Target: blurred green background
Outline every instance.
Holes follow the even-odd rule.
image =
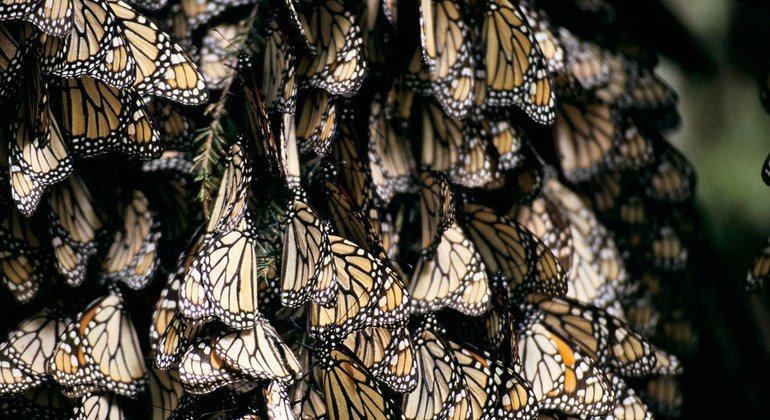
[[[770,188],[761,181],[760,169],[770,149],[770,118],[759,101],[758,76],[763,71],[770,53],[770,5],[764,1],[710,0],[686,1],[660,0],[685,27],[712,65],[702,69],[688,67],[685,63],[693,58],[685,46],[663,57],[659,72],[679,93],[682,125],[667,137],[691,160],[698,173],[697,197],[705,235],[709,240],[698,252],[696,278],[688,284],[690,315],[700,339],[694,354],[685,358],[687,370],[684,379],[685,407],[683,415],[687,418],[750,415],[756,418],[770,418],[770,315],[770,296],[767,292],[757,295],[746,295],[742,288],[747,268],[770,236]],[[656,43],[667,42],[664,33]],[[650,31],[659,30],[654,23],[649,26]]]
[[[758,100],[758,77],[770,51],[767,47],[770,36],[770,20],[767,6],[759,2],[742,2],[726,0],[667,1],[671,9],[697,38],[716,64],[715,73],[708,76],[687,74],[666,59],[660,69],[661,74],[676,88],[680,95],[681,127],[670,135],[669,139],[684,151],[696,167],[699,177],[698,196],[719,251],[737,264],[746,257],[744,251],[758,250],[770,232],[770,189],[762,182],[759,171],[770,149],[770,118]],[[748,47],[746,38],[753,34],[762,38],[752,41],[758,49],[751,51],[743,51]],[[746,20],[757,20],[757,27],[751,28],[752,23]]]

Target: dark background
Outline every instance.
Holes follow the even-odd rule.
[[[759,102],[758,77],[764,71],[770,52],[770,3],[762,1],[709,0],[690,1],[662,0],[654,5],[638,4],[654,13],[659,6],[667,10],[682,26],[665,25],[665,20],[641,20],[651,34],[646,37],[660,51],[665,51],[659,73],[679,92],[682,125],[667,137],[691,160],[698,173],[698,206],[707,239],[696,252],[697,269],[695,278],[688,281],[686,300],[699,341],[692,354],[684,357],[686,372],[683,378],[684,406],[683,417],[702,417],[750,415],[755,418],[770,418],[770,295],[768,290],[757,295],[747,295],[742,288],[747,268],[770,234],[770,188],[761,181],[760,168],[770,150],[770,117]],[[682,28],[691,37],[692,45],[682,41]]]

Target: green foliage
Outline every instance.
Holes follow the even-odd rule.
[[[217,101],[209,104],[206,110],[205,114],[211,118],[211,122],[209,126],[198,130],[195,137],[196,153],[194,159],[193,171],[195,178],[200,184],[200,188],[196,199],[202,203],[204,217],[208,219],[210,212],[210,204],[215,195],[219,185],[222,168],[222,161],[227,149],[227,138],[234,135],[239,130],[227,116],[228,101],[233,83],[238,76],[236,70],[225,83]],[[253,55],[256,51],[256,28],[263,24],[258,12],[259,7],[255,7],[243,23],[248,29],[236,38],[228,50],[231,57],[238,57],[242,54]]]
[[[222,171],[222,166],[220,162],[226,150],[226,145],[225,134],[219,119],[213,119],[210,125],[198,131],[195,138],[196,152],[193,162],[193,172],[195,175],[195,180],[200,183],[200,189],[196,198],[202,203],[205,217],[208,218],[209,212],[209,203],[215,195],[217,189],[220,182],[219,178]]]

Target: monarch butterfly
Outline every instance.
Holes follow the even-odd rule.
[[[312,3],[299,17],[311,46],[312,55],[304,55],[298,62],[297,73],[304,78],[310,86],[326,90],[329,94],[349,96],[357,92],[365,77],[367,68],[360,29],[353,14],[345,8],[344,2],[337,0],[333,0],[322,3]]]
[[[632,102],[630,98],[635,79],[635,75],[633,71],[634,65],[624,56],[601,49],[602,60],[607,63],[608,69],[608,78],[607,82],[593,90],[595,96],[604,103],[611,106],[615,106],[623,108],[627,107]]]
[[[497,152],[497,157],[498,167],[500,171],[506,171],[518,167],[524,159],[522,152],[522,144],[526,138],[523,130],[516,128],[511,122],[504,120],[491,122],[483,129],[488,132],[491,138],[491,142]]]
[[[656,414],[668,417],[676,417],[680,416],[683,402],[683,396],[680,387],[676,378],[665,376],[651,378],[647,383],[645,388],[640,393],[642,398]]]
[[[43,309],[21,322],[8,336],[8,340],[0,344],[0,394],[19,393],[40,385],[43,381],[47,380],[47,363],[53,353],[58,338],[71,321],[67,318],[59,316],[48,309]]]
[[[17,108],[16,120],[10,125],[11,134],[15,141],[10,141],[9,160],[12,167],[12,195],[21,211],[26,215],[30,215],[34,211],[45,188],[66,178],[73,171],[72,158],[68,152],[58,123],[52,114],[49,104],[49,87],[46,80],[42,79],[39,66],[34,62],[25,68],[29,72],[23,84],[25,95],[24,103]]]
[[[676,310],[671,313],[671,318],[667,319],[662,322],[662,328],[663,334],[667,342],[671,342],[674,347],[683,349],[683,351],[689,351],[697,346],[699,339],[690,320],[685,317],[681,310]],[[671,373],[666,371],[669,369],[664,369],[662,374],[680,374],[679,369]]]
[[[576,80],[584,90],[592,90],[593,88],[606,85],[610,78],[610,69],[608,64],[605,60],[600,47],[588,41],[582,40],[564,28],[559,28],[559,37],[565,49],[566,60],[564,70]]]
[[[19,87],[18,81],[27,58],[29,49],[32,44],[30,40],[32,36],[32,29],[30,25],[26,24],[0,23],[0,98],[6,98]],[[7,6],[3,4],[0,7],[0,11]],[[1,11],[0,15],[4,15]]]
[[[430,78],[433,84],[434,95],[447,114],[454,118],[463,118],[467,113],[473,100],[474,84],[473,71],[474,66],[470,42],[470,35],[467,26],[463,20],[460,4],[454,0],[421,0],[420,5],[420,29],[422,52],[422,56],[429,69]]]
[[[629,118],[624,124],[623,132],[619,138],[619,142],[613,153],[614,157],[611,166],[620,170],[640,170],[652,162],[654,158],[654,148],[652,139],[648,136],[643,134],[633,123]]]
[[[305,193],[304,189],[301,185],[301,163],[297,141],[295,121],[291,114],[283,114],[279,126],[278,146],[280,158],[279,164],[282,176],[286,185],[295,195],[300,194],[304,197]]]
[[[770,186],[770,155],[769,153],[763,165],[761,174],[762,178],[765,183],[765,184]]]
[[[141,171],[148,174],[150,173],[165,172],[170,175],[173,181],[179,181],[189,177],[194,168],[193,155],[190,153],[177,150],[165,150],[159,158],[146,161],[141,163]]]
[[[102,221],[103,217],[94,206],[91,194],[87,186],[81,178],[73,175],[69,179],[54,190],[49,199],[51,210],[49,218],[53,237],[52,241],[57,268],[71,286],[76,286],[82,283],[85,277],[89,259],[96,253],[98,240],[101,236],[103,226]]]
[[[243,220],[247,205],[249,186],[251,179],[251,167],[247,154],[239,144],[235,143],[230,147],[215,201],[205,229],[206,233],[221,233],[235,229]]]
[[[51,136],[48,142],[30,137],[31,123],[23,122],[17,127],[16,142],[11,144],[10,159],[11,196],[14,200],[19,211],[27,217],[36,211],[45,190],[48,186],[60,181],[72,173],[72,160],[65,147],[58,126],[54,123],[49,127]]]
[[[398,5],[396,0],[383,0],[382,5],[383,13],[388,21],[394,26],[398,25],[397,24],[398,14]]]
[[[461,122],[445,115],[439,106],[429,101],[422,109],[422,129],[423,139],[421,151],[421,164],[425,165],[436,171],[448,171],[460,160],[460,152],[465,139],[463,130],[463,126]]]
[[[153,11],[157,11],[163,9],[167,4],[169,0],[155,0],[157,1],[149,0],[130,0],[130,3],[139,7],[146,10]]]
[[[152,118],[144,107],[143,102],[133,91],[125,90],[121,91],[90,77],[83,76],[75,79],[63,79],[59,88],[59,100],[52,101],[56,115],[60,115],[62,132],[69,141],[75,154],[82,156],[93,156],[117,149],[131,156],[148,159],[157,157],[160,153],[159,133]]]
[[[549,73],[552,75],[563,72],[565,67],[565,50],[561,39],[557,34],[555,29],[550,23],[545,11],[536,9],[529,3],[524,2],[518,5],[522,13],[526,18],[528,24],[541,51]]]
[[[655,349],[654,347],[656,363],[652,370],[652,373],[657,375],[672,376],[679,375],[683,372],[683,368],[681,362],[676,356],[656,347]]]
[[[505,176],[506,187],[510,189],[512,195],[518,203],[529,203],[539,196],[541,192],[546,179],[548,170],[543,161],[534,150],[527,146],[521,147],[521,158],[516,167],[508,171]]]
[[[503,183],[498,165],[497,157],[489,140],[489,134],[481,127],[466,125],[464,130],[465,138],[459,152],[458,160],[450,168],[449,175],[453,182],[469,188],[493,188]]]
[[[152,420],[164,420],[173,416],[176,410],[184,405],[183,397],[184,391],[177,370],[170,370],[166,371],[157,369],[151,369],[149,379],[149,391],[151,407],[151,416]]]
[[[294,412],[298,412],[302,416],[315,419],[318,418],[323,418],[326,414],[326,404],[324,395],[316,388],[308,388],[306,396],[302,399],[298,399],[294,404]]]
[[[35,227],[40,225],[24,217],[18,212],[11,210],[0,225],[0,277],[17,301],[23,303],[28,301],[35,297],[43,280],[48,273],[46,269],[48,262],[41,240],[41,236]]]
[[[309,312],[309,331],[311,335],[343,338],[354,330],[368,326],[392,326],[405,322],[408,315],[409,297],[400,280],[392,270],[384,265],[381,260],[366,252],[356,244],[336,235],[329,235],[335,270],[339,285],[335,306],[328,308],[311,302]]]
[[[435,88],[431,82],[431,77],[430,73],[425,67],[421,52],[422,50],[419,46],[415,48],[407,67],[396,84],[398,89],[393,93],[401,93],[397,97],[391,99],[400,99],[401,104],[398,115],[406,121],[408,118],[408,108],[410,108],[414,92],[424,96],[432,96]]]
[[[253,399],[242,400],[241,394],[236,394],[235,389],[242,389],[237,385],[230,385],[216,392],[212,391],[209,395],[185,394],[183,398],[183,403],[171,414],[171,418],[185,418],[208,419],[234,418],[246,420],[259,420],[265,418],[253,413],[262,411],[256,405],[262,403],[261,396],[253,395]],[[252,387],[248,391],[252,391],[256,388]]]
[[[201,41],[198,63],[200,71],[209,89],[222,89],[228,80],[234,74],[238,59],[235,57],[238,47],[249,34],[247,29],[243,25],[225,23],[208,29]]]
[[[418,312],[434,311],[447,306],[470,316],[478,316],[489,309],[490,291],[485,268],[481,257],[460,227],[453,223],[443,234],[433,259],[421,258],[418,262],[412,279],[408,286],[413,310]]]
[[[193,155],[176,151],[165,151],[159,159],[142,163],[142,172],[150,177],[162,171],[163,181],[157,183],[156,188],[147,190],[158,214],[161,230],[161,235],[164,239],[172,241],[182,239],[190,233],[190,226],[201,223],[199,219],[202,214],[192,211],[193,192],[191,188],[193,168]]]
[[[745,288],[750,291],[761,290],[770,277],[770,237],[759,255],[757,255],[753,261],[751,266],[747,273],[745,283]]]
[[[406,86],[405,75],[402,75],[394,81],[387,95],[385,102],[385,107],[384,112],[387,119],[400,128],[408,126],[412,114],[415,96],[415,91]],[[419,61],[419,51],[416,55]]]
[[[158,263],[157,248],[160,237],[159,228],[155,213],[149,208],[149,203],[143,192],[134,189],[130,202],[125,207],[123,214],[123,225],[115,234],[102,266],[106,278],[112,280],[119,280],[135,290],[145,287],[154,274]]]
[[[191,31],[206,23],[215,17],[221,14],[229,8],[255,3],[253,0],[207,0],[203,1],[191,0],[183,0],[180,2],[183,15],[187,18],[187,23]]]
[[[609,412],[615,403],[615,399],[610,382],[582,352],[579,348],[556,333],[548,330],[538,319],[542,317],[535,316],[528,319],[517,327],[519,340],[518,353],[524,367],[520,372],[530,385],[541,409],[554,409],[570,415],[586,416],[603,415]]]
[[[615,375],[608,374],[607,377],[611,380],[613,388],[616,394],[616,405],[610,413],[615,418],[633,420],[651,420],[653,416],[651,412],[634,389],[630,387],[619,377]]]
[[[372,183],[371,171],[368,170],[367,158],[362,146],[352,110],[348,108],[344,108],[339,122],[337,135],[329,156],[322,161],[321,179],[336,183],[357,208],[365,214],[373,225],[377,217],[374,213],[379,213],[376,204],[375,192]]]
[[[403,193],[410,188],[415,169],[415,163],[411,151],[411,146],[402,137],[397,134],[385,116],[382,104],[378,98],[372,101],[369,119],[369,138],[368,147],[369,167],[373,185],[375,191],[384,205],[388,204],[396,193]]]
[[[658,226],[653,228],[648,234],[644,244],[645,248],[644,257],[649,261],[657,268],[668,271],[681,271],[687,266],[689,259],[689,250],[680,233],[672,226],[668,222],[664,221]]]
[[[442,240],[442,234],[455,222],[455,209],[454,196],[449,183],[445,176],[440,172],[422,172],[421,177],[422,184],[420,191],[420,212],[422,233],[421,238],[421,249],[424,256],[431,257]]]
[[[179,360],[181,354],[201,331],[201,327],[196,325],[188,325],[178,309],[178,296],[186,268],[183,263],[176,272],[170,274],[168,283],[162,290],[153,312],[150,327],[150,341],[153,354],[153,361],[156,368],[167,370],[174,366]]]
[[[479,205],[465,204],[461,221],[490,273],[500,272],[507,284],[509,294],[520,293],[517,289],[523,287],[523,291],[538,291],[553,295],[562,295],[566,293],[567,287],[563,270],[557,259],[539,239],[524,227],[507,217],[495,214],[491,209]]]
[[[625,196],[626,191],[624,179],[621,172],[616,170],[605,171],[599,174],[589,183],[591,191],[585,193],[588,197],[592,205],[600,214],[611,215],[619,218],[618,212],[622,201],[628,197]]]
[[[220,356],[229,368],[251,378],[272,380],[286,383],[291,382],[301,374],[301,368],[296,357],[267,320],[260,319],[250,328],[241,331],[221,333],[212,341],[215,353]]]
[[[262,46],[261,57],[262,66],[258,68],[261,72],[261,90],[264,94],[265,109],[269,112],[294,114],[296,109],[297,84],[296,77],[296,56],[292,51],[284,34],[281,30],[278,21],[274,18],[268,23],[265,35],[265,42]]]
[[[598,366],[607,367],[613,371],[625,376],[639,376],[649,374],[656,365],[655,347],[630,328],[627,324],[599,309],[583,305],[567,299],[549,298],[539,295],[529,295],[528,301],[544,312],[543,325],[549,330],[578,346],[586,356],[592,358]]]
[[[98,299],[81,312],[58,339],[53,355],[48,362],[48,369],[54,380],[60,384],[65,395],[72,397],[79,397],[91,392],[106,390],[119,395],[132,396],[142,392],[146,384],[147,371],[134,327],[124,310],[122,297],[118,294],[112,293]]]
[[[125,418],[124,414],[119,404],[115,395],[110,393],[96,394],[88,393],[80,398],[73,414],[73,418],[79,420],[104,420],[108,419],[121,420]]]
[[[328,153],[337,129],[337,112],[334,98],[322,90],[301,90],[298,96],[296,123],[297,136],[303,153],[308,153],[312,151],[317,154],[323,156]]]
[[[636,331],[645,336],[650,336],[656,331],[660,322],[660,314],[653,304],[651,292],[645,291],[629,305],[624,308],[626,322]]]
[[[156,349],[153,361],[156,367],[160,369],[169,369],[178,363],[182,352],[193,340],[201,331],[201,326],[187,326],[180,313],[174,313],[171,317],[166,328],[162,331],[155,344]]]
[[[75,28],[62,40],[52,37],[43,37],[43,63],[49,71],[62,77],[90,76],[118,89],[130,87],[137,95],[152,95],[164,97],[188,105],[196,105],[207,101],[208,95],[202,76],[180,46],[176,44],[150,20],[135,11],[125,2],[103,2],[99,0],[73,0],[73,22],[85,22],[86,31]]]
[[[242,65],[239,69],[239,75],[243,89],[243,93],[246,105],[245,110],[245,115],[250,132],[256,139],[252,144],[256,157],[266,163],[263,173],[269,177],[275,176],[281,173],[281,167],[282,157],[278,147],[271,123],[263,102],[261,92],[258,86],[256,72],[251,71],[251,65]]]
[[[41,55],[42,61],[48,71],[62,77],[73,77],[91,74],[106,83],[117,88],[123,88],[131,85],[135,80],[136,61],[120,32],[120,26],[110,8],[106,2],[87,0],[78,0],[70,2],[71,12],[66,18],[67,30],[64,37],[41,35]],[[76,22],[83,22],[79,27],[72,24]],[[115,60],[106,60],[111,55]]]
[[[417,366],[415,356],[415,350],[407,328],[402,326],[394,329],[385,327],[369,327],[351,332],[343,341],[343,345],[352,351],[360,360],[363,366],[375,377],[385,383],[396,392],[410,392],[416,385]]]
[[[640,68],[631,91],[631,103],[634,108],[639,110],[660,109],[667,109],[675,106],[678,100],[678,98],[674,90],[670,87],[651,70]]]
[[[173,39],[183,47],[191,51],[190,47],[193,47],[192,36],[192,31],[181,3],[173,3],[168,8],[164,19],[158,19],[157,22],[171,37]]]
[[[574,250],[570,223],[564,213],[554,201],[542,196],[527,204],[514,205],[509,212],[509,217],[515,219],[543,241],[557,258],[562,266],[567,268],[566,273],[568,282],[575,277],[572,266]],[[575,292],[572,287],[568,287],[567,296]]]
[[[319,389],[321,385],[315,385],[312,387],[308,387],[304,398],[296,400],[293,411],[299,412],[301,416],[305,416],[308,418],[321,418],[327,415],[325,400],[325,397]]]
[[[302,22],[301,22],[298,11],[300,7],[300,2],[297,0],[284,0],[280,2],[285,7],[287,20],[290,24],[288,31],[291,31],[296,41],[301,43],[301,47],[309,50],[313,49],[311,45]]]
[[[580,302],[587,303],[603,308],[618,297],[624,295],[629,287],[627,275],[622,257],[611,234],[599,221],[591,209],[574,193],[554,179],[547,182],[543,193],[559,207],[567,218],[574,251],[568,273],[568,290],[566,297],[575,299]]]
[[[179,376],[185,390],[194,394],[206,394],[226,385],[245,380],[245,377],[229,369],[219,355],[213,351],[214,336],[203,336],[185,352],[179,365]]]
[[[179,293],[178,301],[179,307],[179,311],[189,323],[196,325],[204,324],[214,318],[213,308],[202,283],[201,265],[196,262],[196,257],[202,248],[204,240],[204,235],[198,233],[192,241],[188,249],[179,269],[184,271],[184,278]]]
[[[490,300],[492,309],[486,313],[483,317],[482,335],[485,348],[492,352],[499,351],[503,362],[517,366],[522,365],[518,357],[517,340],[510,301],[502,289],[503,280],[501,274],[497,273],[490,278],[490,286],[492,290],[492,295]]]
[[[337,283],[332,259],[328,228],[326,224],[322,222],[316,212],[300,197],[295,197],[291,202],[288,213],[282,248],[281,265],[281,301],[286,306],[298,306],[309,300],[326,306],[330,305],[336,295],[337,289]]]
[[[622,201],[617,203],[617,208],[610,213],[611,220],[619,225],[623,232],[625,237],[623,238],[618,237],[619,242],[621,240],[628,246],[640,248],[645,246],[649,248],[654,240],[654,235],[658,233],[655,224],[656,215],[652,211],[648,202],[637,194],[626,195],[621,197]],[[647,257],[655,258],[654,252],[647,252]],[[675,252],[679,252],[679,244]]]
[[[64,1],[53,4],[47,4],[43,1],[31,0],[32,1],[12,2],[5,2],[0,5],[0,20],[11,20],[22,19],[33,24],[40,30],[50,35],[60,37],[66,35],[71,29],[72,25],[73,5],[71,1]],[[30,26],[25,23],[24,26]]]
[[[648,201],[642,196],[643,192],[634,189],[629,185],[629,181],[621,172],[613,170],[601,173],[590,184],[590,189],[585,192],[590,193],[591,201],[597,212],[605,218],[609,224],[622,227],[622,231],[627,235],[640,236],[642,232],[650,231],[653,215],[650,210]],[[641,238],[630,239],[626,238],[626,243],[632,243],[638,246],[641,242]]]
[[[386,252],[379,236],[372,225],[372,220],[366,215],[352,202],[347,190],[326,180],[322,188],[325,201],[324,208],[338,235],[352,241],[368,252],[380,258],[385,258]]]
[[[321,371],[318,365],[311,367],[309,350],[304,347],[299,347],[295,352],[298,356],[302,369],[303,374],[301,378],[294,383],[289,389],[289,396],[293,414],[297,417],[304,418],[320,418],[326,416],[325,397],[321,389],[320,381]]]
[[[611,162],[611,153],[618,146],[622,134],[620,128],[620,117],[616,110],[609,106],[586,98],[583,102],[573,102],[566,100],[560,101],[553,127],[553,137],[563,173],[566,179],[572,182],[585,181],[599,170],[608,166]]]
[[[22,214],[27,215],[31,215],[36,209],[41,199],[43,192],[43,188],[39,182],[34,178],[30,177],[28,173],[18,166],[12,164],[9,169],[11,189],[11,195],[17,207]]]
[[[280,419],[278,418],[287,419],[294,418],[291,408],[288,394],[287,385],[279,381],[270,381],[269,385],[265,388],[263,388],[263,395],[267,409],[268,418]]]
[[[71,419],[73,409],[69,399],[64,396],[60,391],[52,386],[42,385],[3,401],[4,407],[4,411],[8,416],[12,416],[34,418],[59,419]]]
[[[340,184],[344,186],[354,204],[361,210],[365,212],[374,206],[374,193],[372,183],[371,173],[367,168],[366,156],[363,152],[361,142],[355,127],[355,123],[350,115],[351,111],[347,109],[339,124],[337,136],[333,145],[329,161],[333,169],[330,173],[339,174],[338,179]]]
[[[391,247],[393,239],[398,239],[388,234],[389,224],[387,211],[377,206],[370,180],[367,173],[361,171],[366,162],[355,162],[348,160],[344,160],[344,156],[358,156],[352,142],[346,142],[347,152],[341,152],[335,148],[334,153],[341,156],[340,165],[344,167],[338,172],[335,167],[336,163],[329,160],[322,161],[319,179],[320,188],[315,189],[325,215],[325,219],[330,220],[337,234],[358,244],[367,251],[382,259],[387,257],[386,241]],[[349,184],[358,190],[351,190]]]
[[[641,177],[645,188],[646,195],[655,200],[673,203],[680,203],[688,200],[693,196],[696,182],[694,169],[684,156],[672,146],[664,141],[657,142],[655,162],[642,171]]]
[[[663,321],[661,326],[665,340],[677,348],[684,349],[683,351],[687,351],[695,347],[698,342],[698,336],[689,320],[685,317],[681,310],[676,310],[671,313],[671,317]],[[680,374],[682,369],[679,364],[669,359],[674,355],[663,355],[667,360],[663,363],[658,363],[655,367],[654,373],[659,373],[657,369],[662,369],[660,374],[667,375],[676,375]],[[651,284],[648,288],[652,288]],[[647,278],[644,282],[647,283]]]
[[[358,358],[343,347],[336,349],[324,350],[324,354],[320,355],[321,377],[321,384],[324,395],[327,414],[331,420],[354,418],[381,419],[388,419],[394,416],[394,407],[392,401],[386,397],[377,381],[365,370]]]
[[[393,34],[393,29],[391,25],[387,25],[383,19],[380,19],[380,1],[367,2],[363,7],[357,9],[357,13],[356,19],[361,30],[363,49],[366,54],[366,59],[374,76],[378,77],[384,74],[382,66],[388,62],[392,57],[390,46],[392,42],[389,36]]]
[[[483,59],[485,74],[484,82],[486,86],[485,100],[488,105],[501,107],[515,105],[525,111],[530,118],[541,124],[550,124],[554,118],[555,98],[545,59],[532,30],[527,23],[527,18],[517,6],[509,0],[489,0],[486,5],[482,31],[482,42],[485,48]]]
[[[488,416],[503,418],[532,418],[539,409],[533,393],[526,381],[513,370],[505,367],[501,362],[491,359],[487,353],[483,352],[479,353],[451,341],[447,341],[458,363],[459,368],[463,375],[470,408],[470,418],[484,418]]]
[[[173,149],[183,151],[188,150],[195,131],[195,122],[180,107],[172,105],[172,103],[159,100],[155,100],[147,102],[147,109],[150,113],[156,122],[160,131],[160,137],[164,145],[168,149]],[[185,171],[188,173],[192,171]]]
[[[418,375],[416,388],[409,393],[404,394],[401,406],[403,418],[410,419],[440,418],[454,413],[457,418],[465,418],[470,411],[468,395],[458,361],[454,355],[452,349],[440,334],[440,330],[432,318],[428,318],[415,333],[414,343],[417,360]]]
[[[204,244],[198,253],[188,274],[195,271],[199,277],[214,315],[228,326],[239,329],[252,327],[259,316],[257,309],[258,274],[256,242],[258,238],[248,229],[245,220],[239,228],[216,235]]]

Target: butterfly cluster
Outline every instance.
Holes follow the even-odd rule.
[[[159,157],[162,148],[159,129],[148,103],[156,98],[187,105],[198,105],[206,102],[208,95],[202,76],[183,49],[155,24],[131,5],[120,1],[84,0],[59,0],[51,2],[29,1],[0,3],[0,100],[7,101],[15,98],[15,113],[3,117],[3,132],[8,141],[2,144],[4,176],[10,182],[12,197],[21,213],[28,217],[35,212],[46,189],[68,177],[73,171],[78,158],[93,156],[116,150],[144,159]]]
[[[692,211],[695,180],[693,167],[663,136],[679,122],[676,93],[655,74],[656,56],[634,44],[613,21],[612,5],[601,1],[491,0],[170,0],[166,1],[66,0],[0,0],[0,101],[16,102],[17,115],[2,116],[0,205],[0,276],[18,313],[6,322],[7,339],[0,342],[0,399],[6,414],[36,418],[273,418],[408,418],[588,418],[649,419],[655,413],[675,417],[683,401],[677,384],[683,363],[664,347],[685,352],[697,339],[677,301],[682,277],[689,275],[697,222]]]

